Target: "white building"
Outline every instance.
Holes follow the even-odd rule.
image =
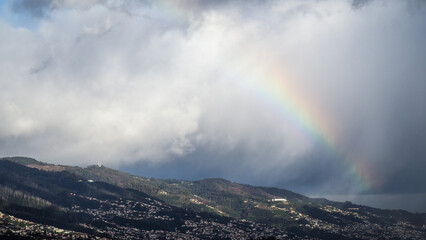
[[[280,201],[283,202],[287,202],[287,199],[283,198],[274,198],[276,199],[272,199],[271,201],[276,202]]]

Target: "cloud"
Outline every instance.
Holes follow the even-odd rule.
[[[45,0],[31,1],[17,0],[12,3],[12,9],[16,12],[21,12],[30,14],[32,17],[41,18],[39,17],[44,17],[49,10],[50,6],[51,6],[52,0]]]
[[[5,21],[0,23],[0,92],[0,152],[4,155],[27,155],[51,162],[82,165],[96,163],[98,159],[109,166],[130,166],[137,164],[152,168],[165,169],[174,176],[193,178],[214,175],[257,184],[265,184],[300,189],[307,193],[424,192],[426,111],[423,105],[426,94],[426,33],[425,5],[408,1],[328,1],[219,2],[201,1],[191,5],[186,1],[34,1],[15,1],[12,6],[19,14],[26,12],[39,20],[36,28],[17,28]],[[369,185],[367,189],[360,186],[355,177],[360,178]],[[324,139],[333,138],[332,146],[325,144]]]
[[[370,0],[353,0],[352,2],[352,6],[356,8],[360,8],[366,5],[372,1]]]

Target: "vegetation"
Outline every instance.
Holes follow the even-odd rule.
[[[0,158],[0,160],[6,160],[17,163],[23,165],[36,164],[43,165],[47,164],[36,160],[32,158],[24,157],[3,157],[5,158]]]
[[[2,186],[0,186],[0,198],[3,204],[8,203],[13,203],[18,205],[37,208],[39,209],[51,206],[53,204],[52,203],[43,199],[24,192],[14,190],[10,188]]]

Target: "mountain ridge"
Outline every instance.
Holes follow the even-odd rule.
[[[103,181],[125,187],[131,188],[132,183],[131,179],[143,179],[147,181],[155,181],[169,183],[169,184],[184,183],[188,184],[195,183],[213,183],[224,182],[231,185],[234,184],[245,187],[261,189],[265,191],[264,195],[269,194],[271,198],[275,197],[277,198],[281,197],[273,195],[274,194],[279,195],[285,193],[289,199],[299,199],[310,200],[316,202],[340,204],[352,204],[350,201],[340,202],[334,201],[324,198],[313,198],[288,190],[275,187],[259,186],[254,186],[247,184],[243,184],[235,182],[222,178],[208,178],[191,181],[189,180],[171,179],[149,178],[136,175],[101,165],[90,165],[86,167],[61,165],[52,164],[40,161],[33,158],[17,156],[15,157],[6,157],[0,158],[0,160],[8,160],[23,165],[41,170],[50,171],[67,171],[98,180],[99,181]],[[373,207],[376,209],[391,211],[402,211],[415,214],[416,213],[401,209],[385,209]],[[353,204],[354,205],[368,207],[370,206]],[[122,181],[124,177],[126,181]],[[420,214],[426,214],[426,213],[417,213]]]
[[[6,160],[0,160],[0,209],[2,213],[44,225],[87,234],[89,239],[104,237],[108,239],[147,239],[158,238],[173,239],[177,238],[190,239],[204,239],[207,232],[216,239],[225,239],[225,236],[234,236],[235,239],[273,235],[281,235],[285,232],[251,222],[237,220],[209,213],[197,213],[191,210],[172,206],[143,192],[128,188],[122,188],[105,182],[90,180],[66,171],[46,171],[28,167]],[[34,204],[33,199],[44,199],[46,205]],[[0,221],[0,231],[5,225]],[[250,229],[251,225],[256,226],[256,229]],[[16,232],[21,233],[22,229]]]
[[[304,235],[320,235],[324,233],[325,239],[333,239],[335,232],[340,233],[338,238],[351,237],[367,233],[359,233],[359,228],[366,228],[368,234],[377,235],[384,234],[383,229],[401,228],[405,231],[413,231],[413,236],[420,236],[425,235],[426,214],[417,214],[402,210],[388,210],[353,204],[349,202],[335,202],[324,199],[311,198],[283,189],[267,187],[257,187],[233,182],[219,178],[211,178],[194,181],[176,180],[167,180],[141,177],[103,166],[92,165],[85,168],[75,166],[57,165],[45,163],[30,158],[11,157],[0,159],[0,169],[7,161],[19,165],[18,170],[3,171],[4,175],[15,173],[12,178],[22,178],[22,176],[16,176],[17,172],[31,173],[34,177],[47,175],[51,178],[68,179],[75,184],[85,187],[74,190],[82,196],[89,196],[101,199],[106,198],[116,202],[121,198],[137,201],[132,195],[139,196],[143,199],[152,199],[165,206],[170,206],[169,215],[174,215],[173,211],[192,211],[198,214],[214,214],[205,216],[209,219],[216,219],[212,216],[222,217],[229,220],[248,221],[272,227],[280,234],[287,234],[295,239]],[[56,194],[40,191],[32,201],[46,204],[58,202]],[[0,186],[21,189],[19,183],[7,184],[9,180],[0,177]],[[51,188],[63,188],[63,183],[59,182],[53,184]],[[392,230],[386,234],[392,237],[401,233]],[[78,203],[83,205],[92,204],[88,201],[79,199]],[[70,209],[70,204],[60,203],[64,209]],[[122,219],[118,221],[130,222],[140,227],[139,223]],[[67,184],[64,188],[72,190],[76,187]],[[81,217],[84,221],[84,215],[79,216],[77,211],[75,218]],[[182,223],[174,222],[174,227]],[[46,190],[46,186],[39,189]],[[99,204],[93,207],[98,207],[103,204]],[[95,187],[94,190],[86,190]],[[74,228],[70,230],[80,230]]]
[[[85,167],[52,164],[44,162],[28,157],[22,157],[18,156],[16,157],[6,157],[0,158],[0,160],[9,160],[30,167],[48,171],[67,171],[76,172],[83,171],[82,175],[86,174],[89,176],[101,181],[112,182],[117,181],[113,184],[117,184],[121,185],[119,182],[123,177],[144,179],[148,181],[159,181],[168,182],[172,184],[175,182],[195,183],[216,182],[225,182],[228,184],[236,184],[253,188],[258,188],[266,190],[273,197],[278,197],[273,195],[273,193],[279,194],[285,192],[295,198],[312,200],[316,202],[331,203],[352,203],[348,201],[343,202],[333,201],[323,197],[317,197],[313,198],[288,190],[276,187],[262,186],[256,186],[248,184],[237,183],[223,178],[219,178],[215,177],[196,180],[167,179],[157,178],[150,178],[136,175],[123,171],[107,167],[103,165],[89,165]],[[410,211],[402,209],[390,209],[373,207],[376,209],[395,211],[404,211],[414,213]],[[107,175],[114,179],[106,179],[109,177],[103,177],[99,175],[99,172],[103,174],[108,173]],[[426,213],[417,213],[420,214],[426,214]],[[364,206],[368,205],[361,205]]]

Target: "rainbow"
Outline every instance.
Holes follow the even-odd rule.
[[[254,67],[247,71],[247,68],[243,69],[234,68],[229,70],[231,76],[231,82],[247,90],[259,99],[259,101],[266,105],[285,121],[293,126],[304,138],[323,145],[332,153],[345,164],[350,176],[358,186],[361,191],[366,191],[371,189],[375,185],[367,166],[362,165],[363,161],[340,150],[337,139],[339,135],[338,125],[330,118],[328,113],[321,108],[307,92],[302,90],[297,84],[296,78],[283,70],[283,66],[277,65],[270,61],[261,62],[253,56],[245,55],[243,61]],[[187,1],[173,1],[161,0],[152,2],[156,9],[162,11],[160,14],[179,22],[186,22],[191,11]]]
[[[325,111],[321,111],[316,102],[307,92],[301,91],[294,76],[284,71],[283,67],[275,65],[271,63],[263,64],[256,60],[256,64],[249,64],[255,67],[250,70],[250,72],[245,71],[237,77],[243,79],[238,82],[244,81],[243,86],[251,92],[285,121],[289,123],[305,136],[304,138],[326,147],[331,152],[339,159],[343,162],[348,170],[348,173],[358,186],[359,190],[364,191],[370,190],[374,184],[366,166],[361,165],[362,161],[339,150],[337,138],[339,134],[338,124],[333,121]]]

